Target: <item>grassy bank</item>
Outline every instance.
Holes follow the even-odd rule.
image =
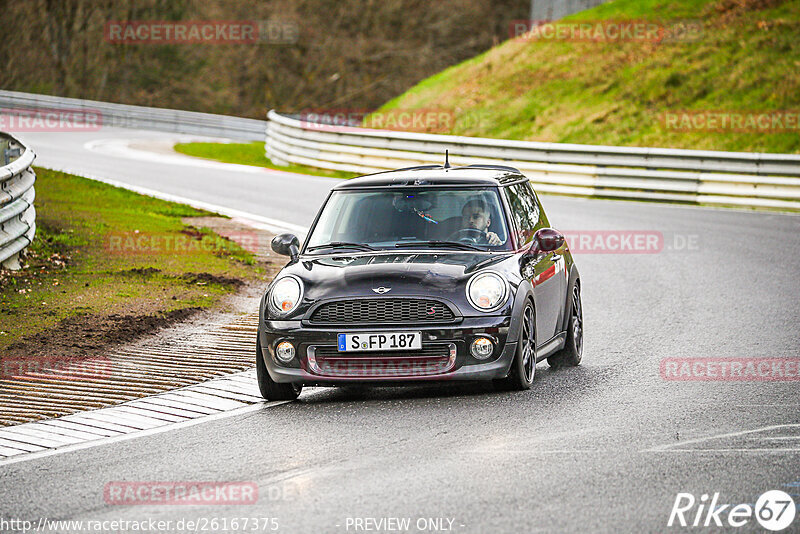
[[[299,165],[281,166],[276,165],[264,156],[264,142],[240,143],[207,143],[195,142],[193,143],[180,143],[175,145],[174,150],[185,155],[215,160],[223,162],[258,166],[276,170],[319,176],[339,178],[351,178],[358,175],[352,173],[337,171],[331,171]]]
[[[702,31],[666,42],[647,40],[581,42],[552,39],[513,39],[483,54],[425,80],[401,96],[387,103],[381,110],[433,110],[449,112],[454,119],[448,133],[471,136],[572,143],[743,151],[800,153],[800,136],[797,129],[787,132],[752,131],[740,133],[724,127],[718,131],[682,130],[667,126],[666,113],[685,112],[757,113],[779,111],[800,111],[800,2],[775,0],[617,0],[568,18],[573,21],[651,20],[671,27],[676,19],[700,20]]]
[[[193,227],[183,218],[210,215],[193,208],[148,197],[69,174],[37,168],[36,196],[37,234],[25,260],[26,267],[18,272],[0,271],[0,353],[26,355],[43,349],[60,356],[81,355],[104,343],[124,341],[202,309],[218,305],[223,297],[249,282],[267,281],[266,269],[255,261],[251,253],[206,229]],[[38,346],[50,342],[58,346]]]

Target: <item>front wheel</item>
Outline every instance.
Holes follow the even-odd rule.
[[[259,336],[257,340],[256,357],[256,361],[257,381],[261,395],[268,401],[291,400],[295,400],[300,394],[302,390],[302,385],[289,383],[277,383],[271,379],[265,364]]]
[[[580,291],[580,287],[576,281],[573,287],[570,311],[570,316],[567,329],[567,335],[564,348],[548,358],[548,364],[552,367],[556,368],[561,367],[570,367],[579,365],[582,358],[584,330],[583,326],[582,305]]]
[[[508,376],[495,382],[496,386],[502,390],[526,390],[530,388],[533,382],[536,364],[535,347],[535,313],[532,305],[529,301],[525,307],[521,318],[520,335],[516,354]]]

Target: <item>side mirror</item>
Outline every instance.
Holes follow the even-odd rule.
[[[553,252],[561,248],[565,242],[565,236],[556,230],[551,228],[542,228],[534,234],[531,246],[529,250],[530,254],[535,255],[541,253]]]
[[[278,254],[286,256],[290,256],[292,260],[296,259],[299,253],[299,239],[293,234],[288,233],[275,236],[271,242],[271,249]]]

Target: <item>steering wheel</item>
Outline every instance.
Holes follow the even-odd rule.
[[[480,244],[486,241],[486,235],[484,231],[472,228],[465,228],[455,232],[449,236],[448,240],[456,241],[468,244]]]

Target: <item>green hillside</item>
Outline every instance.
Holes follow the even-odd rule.
[[[800,152],[800,128],[796,119],[800,110],[800,0],[616,0],[564,20],[594,23],[598,21],[645,20],[675,29],[677,19],[695,21],[699,30],[695,35],[674,34],[674,39],[589,42],[549,38],[519,38],[506,41],[485,53],[427,79],[384,106],[382,110],[446,110],[456,118],[447,134],[556,142],[634,146],[652,146],[737,151]],[[751,121],[753,113],[784,112],[785,123],[763,129],[742,123],[736,132],[719,123],[714,130],[690,128],[667,127],[666,117],[683,112],[719,112],[726,118],[737,114]]]

